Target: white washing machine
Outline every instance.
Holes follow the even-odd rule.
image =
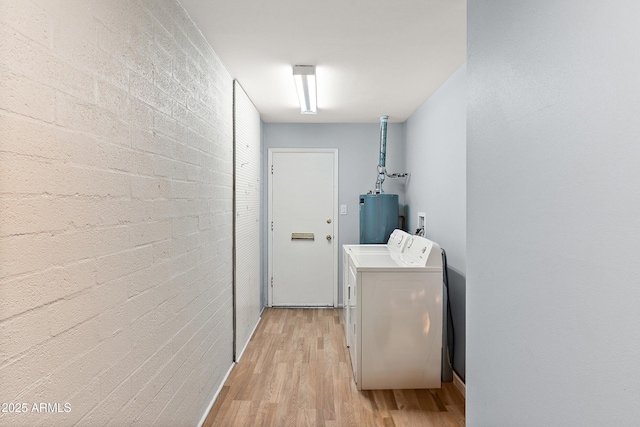
[[[348,347],[350,347],[348,330],[349,318],[349,309],[348,302],[351,298],[351,289],[347,286],[348,280],[348,253],[366,253],[370,254],[377,253],[381,253],[385,254],[403,252],[411,235],[403,230],[395,229],[391,234],[388,240],[387,244],[365,244],[343,245],[343,317],[345,321],[345,335]]]
[[[364,251],[345,246],[344,251],[347,260],[346,273],[346,287],[349,293],[347,303],[348,321],[346,333],[357,389],[406,389],[441,388],[442,312],[442,259],[439,245],[422,237],[410,236],[403,251]]]
[[[383,252],[381,253],[396,252],[403,252],[411,235],[403,230],[395,229],[391,234],[386,244],[365,244],[343,245],[343,248],[350,248],[353,252],[372,253],[376,253]]]

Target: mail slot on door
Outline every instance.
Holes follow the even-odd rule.
[[[314,240],[314,233],[292,233],[291,238],[291,240]]]

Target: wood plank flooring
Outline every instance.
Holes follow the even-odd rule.
[[[202,427],[223,426],[312,426],[333,427],[366,426],[378,427],[465,426],[464,399],[451,383],[443,383],[443,389],[423,390],[391,390],[357,391],[345,342],[343,322],[340,309],[288,309],[266,308],[261,321],[240,362],[233,369]]]

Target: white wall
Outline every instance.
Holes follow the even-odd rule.
[[[410,232],[416,232],[418,211],[426,213],[426,237],[440,244],[447,254],[450,301],[455,333],[454,369],[464,380],[465,372],[465,314],[466,240],[466,110],[467,106],[466,65],[462,65],[405,123],[406,145],[406,169],[412,173],[406,191],[406,202],[408,207]]]
[[[359,244],[359,200],[358,196],[374,189],[377,176],[377,169],[379,154],[380,124],[293,124],[265,123],[264,128],[264,172],[268,171],[266,154],[268,148],[300,147],[313,148],[338,148],[339,164],[339,205],[347,205],[348,211],[347,215],[339,215],[339,259],[342,260],[342,244]],[[404,172],[404,124],[389,123],[387,133],[387,169],[390,173],[397,172]],[[404,203],[403,180],[394,180],[387,178],[383,186],[385,192],[391,194],[399,194],[400,204]],[[339,271],[339,302],[342,303],[342,263],[338,261]],[[264,206],[264,223],[266,223],[267,202]],[[265,276],[264,285],[269,281]],[[263,182],[268,182],[265,175]],[[264,252],[268,251],[265,245]]]
[[[640,55],[639,4],[635,2],[568,1],[515,2],[482,0],[468,3],[468,74],[469,90],[467,168],[468,197],[467,324],[467,420],[469,426],[636,426],[640,417],[640,370],[636,369],[640,354],[640,298],[638,250],[640,238],[640,119]]]
[[[0,402],[70,403],[70,413],[0,414],[2,425],[121,425],[197,425],[232,362],[231,237],[232,225],[232,79],[180,6],[175,1],[1,1],[0,8],[0,270]]]
[[[238,82],[234,80],[234,173],[235,199],[234,284],[235,341],[234,360],[239,361],[258,323],[263,305],[261,301],[262,277],[261,266],[262,250],[261,233],[263,226],[261,221],[262,213],[261,208],[262,188],[261,125],[260,114]]]

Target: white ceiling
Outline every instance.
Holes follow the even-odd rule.
[[[389,115],[392,122],[404,122],[466,59],[466,0],[179,0],[234,78],[238,80],[259,111],[264,122],[347,123],[377,122],[380,115]],[[314,115],[301,115],[292,75],[292,65],[316,65],[317,81],[318,113]]]

